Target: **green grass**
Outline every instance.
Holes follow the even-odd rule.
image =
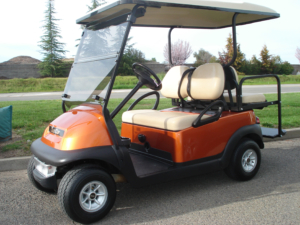
[[[0,80],[0,93],[9,93],[32,92],[44,92],[63,91],[68,78],[45,78],[41,79],[33,78],[29,78],[27,79],[20,79]],[[138,81],[135,76],[118,76],[117,75],[113,89],[132,89],[136,85]],[[243,84],[248,85],[257,85],[276,84],[276,80],[273,78],[260,78],[262,79],[248,80]],[[283,75],[279,76],[282,84],[300,84],[300,76],[291,75],[287,76]],[[157,74],[162,80],[165,74]],[[239,81],[243,76],[239,76]]]
[[[23,79],[15,78],[17,79],[12,79],[2,80],[0,78],[0,93],[11,93],[32,92],[46,92],[63,91],[67,82],[67,78],[33,78]],[[138,81],[137,76],[118,76],[117,75],[113,89],[131,89],[135,87]],[[158,77],[162,80],[165,74],[158,74]],[[142,87],[145,88],[147,87]]]
[[[282,94],[282,125],[284,129],[291,128],[300,127],[300,93],[285,93],[287,94]],[[278,127],[277,106],[276,104],[275,106],[271,106],[267,107],[262,110],[255,110],[255,114],[260,118],[261,124],[262,126],[267,127]],[[277,100],[277,95],[275,94],[267,94],[265,95],[268,101]]]
[[[33,78],[23,79],[19,79],[15,78],[17,79],[1,80],[0,81],[0,93],[10,93],[31,92],[48,92],[59,91],[63,91],[66,83],[67,82],[67,78],[45,78],[41,79]]]
[[[24,144],[23,145],[23,141],[19,141],[15,142],[11,144],[9,144],[1,148],[1,152],[6,152],[10,150],[19,149],[21,149],[22,148]]]
[[[1,148],[2,152],[21,148],[28,152],[31,142],[41,136],[47,125],[57,117],[62,114],[61,105],[61,100],[46,100],[44,101],[24,101],[0,102],[0,108],[9,105],[13,105],[13,119],[12,124],[14,133],[22,136],[23,140],[12,143]],[[283,128],[287,128],[300,127],[300,93],[289,93],[287,94],[282,94],[282,120]],[[270,106],[261,110],[255,110],[255,113],[260,119],[262,126],[269,127],[278,127],[277,112],[277,106]],[[120,133],[121,127],[121,116],[123,112],[127,110],[134,100],[130,100],[121,111],[114,119],[115,124]],[[153,107],[155,100],[151,100],[145,99],[133,109],[150,109]],[[161,99],[158,109],[172,108],[170,99]],[[110,99],[109,104],[110,113],[123,99]],[[269,101],[277,99],[275,94],[269,94],[265,96]]]
[[[277,84],[277,82],[275,78],[269,77],[267,78],[261,78],[257,79],[247,80],[242,84],[244,85],[262,85]],[[300,76],[294,75],[279,75],[280,80],[281,84],[299,84],[300,82]],[[244,77],[248,77],[246,76],[241,76],[241,75],[237,77],[239,77],[239,81]]]

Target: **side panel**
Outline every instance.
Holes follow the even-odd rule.
[[[83,104],[63,114],[56,119],[49,125],[60,129],[64,132],[62,136],[54,134],[49,132],[49,127],[46,128],[42,137],[42,142],[51,147],[57,149],[67,151],[71,150],[89,148],[99,146],[111,146],[112,142],[106,126],[106,124],[102,112],[102,105],[87,104]]]
[[[233,134],[240,128],[248,125],[255,124],[255,117],[253,111],[247,111],[238,113],[230,112],[224,112],[219,120],[215,122],[196,128],[191,127],[181,131],[176,132],[147,127],[125,123],[122,124],[122,136],[130,138],[133,143],[142,144],[138,139],[138,134],[144,134],[151,147],[171,153],[174,163],[181,163],[204,158],[217,155],[222,153],[227,143]]]

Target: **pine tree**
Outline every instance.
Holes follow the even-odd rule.
[[[272,55],[269,54],[269,50],[268,50],[266,45],[264,45],[262,50],[261,51],[260,55],[261,65],[261,69],[262,73],[267,74],[268,74],[272,73],[274,65],[274,59],[273,61]]]
[[[226,64],[230,62],[233,56],[234,51],[233,48],[233,40],[231,34],[229,34],[229,36],[227,39],[227,43],[225,47],[226,50],[223,50],[223,52],[219,52],[219,60],[222,65]],[[237,56],[235,61],[232,66],[238,71],[239,71],[243,64],[245,60],[245,56],[243,52],[242,54],[240,47],[240,44],[237,44]]]
[[[104,0],[92,0],[91,3],[90,7],[89,5],[87,5],[88,9],[88,12],[90,12],[97,8],[98,7],[106,3],[106,1]],[[74,46],[77,47],[78,47],[80,42],[81,38],[79,38],[75,40],[78,43]],[[82,31],[84,28],[83,24],[81,27]]]
[[[43,26],[44,34],[41,38],[39,47],[43,50],[41,52],[44,57],[42,61],[38,66],[40,70],[41,76],[52,76],[50,77],[58,76],[62,76],[66,73],[66,69],[62,60],[62,59],[66,52],[64,49],[64,44],[58,41],[61,37],[59,29],[55,22],[59,20],[54,17],[55,12],[54,5],[54,0],[48,0],[47,5],[47,9],[45,12],[45,25]]]
[[[106,1],[104,0],[92,0],[91,2],[91,6],[87,6],[89,10],[88,12],[89,12],[102,5],[106,3]]]

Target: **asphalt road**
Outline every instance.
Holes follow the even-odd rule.
[[[52,100],[61,99],[61,94],[62,96],[63,92],[38,92],[36,93],[16,93],[0,94],[0,101],[16,101],[37,100]],[[243,89],[243,93],[262,93],[266,94],[271,93],[277,93],[277,85],[259,85],[251,86],[253,85],[249,86],[244,86]],[[300,92],[300,84],[283,84],[285,85],[281,85],[282,93],[287,93]],[[126,89],[122,90],[113,90],[111,97],[114,98],[123,98],[132,90]],[[152,90],[149,89],[141,89],[133,96],[133,100],[148,92]],[[152,96],[153,99],[156,96]]]
[[[247,182],[237,182],[230,179],[222,172],[218,172],[174,181],[139,189],[132,189],[129,184],[118,184],[117,200],[112,210],[99,224],[223,224],[299,224],[300,218],[300,147],[299,149],[300,139],[294,139],[278,142],[269,142],[265,144],[265,148],[262,152],[262,162],[260,170],[255,178]],[[27,178],[26,170],[7,172],[0,172],[0,224],[74,224],[60,209],[56,196],[42,193],[32,187]]]

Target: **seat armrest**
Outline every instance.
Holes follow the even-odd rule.
[[[225,106],[225,105],[224,101],[220,100],[217,100],[209,105],[204,109],[193,123],[192,125],[194,128],[213,122],[219,120],[220,117],[222,113]],[[206,119],[202,120],[202,118],[208,110],[209,110],[214,106],[215,106],[218,105],[220,106],[216,114]]]

